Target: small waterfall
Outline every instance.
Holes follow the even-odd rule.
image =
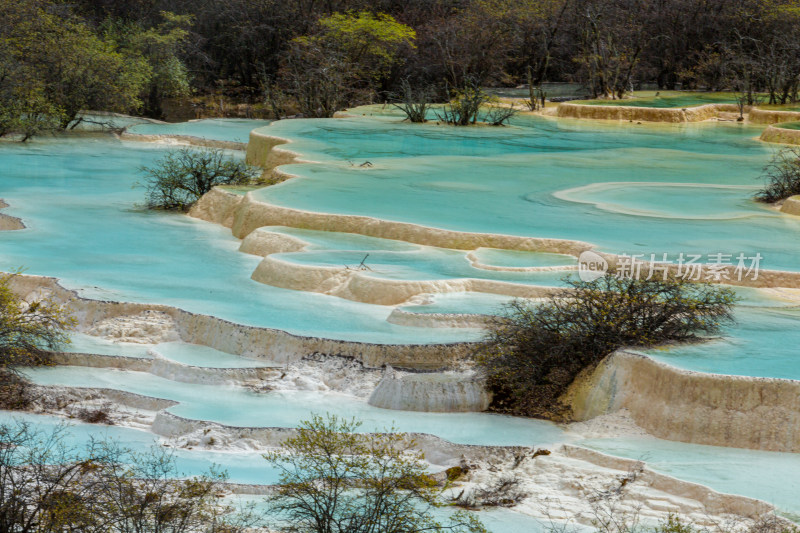
[[[412,374],[400,373],[388,367],[383,377],[369,399],[369,404],[381,408],[399,410],[431,412],[475,412],[487,409],[491,400],[491,396],[485,387],[484,381],[471,372],[453,372]]]

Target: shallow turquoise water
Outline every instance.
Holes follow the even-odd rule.
[[[96,354],[104,355],[146,358],[152,357],[149,353],[149,346],[132,343],[118,343],[98,337],[74,332],[70,334],[71,343],[63,345],[64,352]]]
[[[780,123],[774,125],[779,128],[796,130],[800,129],[800,122],[789,122],[787,123]]]
[[[800,499],[796,498],[800,490],[800,458],[799,454],[769,452],[681,443],[646,437],[635,438],[594,439],[579,441],[580,445],[613,455],[644,461],[653,470],[685,480],[705,485],[720,492],[744,495],[766,501],[774,505],[786,516],[795,520],[800,519]]]
[[[213,368],[260,368],[274,366],[268,362],[245,358],[217,350],[206,346],[177,342],[157,344],[150,349],[152,353],[169,360],[191,366]]]
[[[288,235],[307,243],[307,250],[350,250],[371,251],[375,250],[384,251],[419,251],[422,247],[418,245],[401,241],[378,238],[348,233],[320,231],[289,227],[275,226],[264,226],[261,230]]]
[[[400,306],[399,309],[415,313],[465,313],[488,314],[496,314],[508,303],[514,299],[510,297],[486,293],[465,292],[461,293],[445,293],[433,295],[426,298],[424,303],[411,303]]]
[[[249,134],[252,129],[269,124],[270,120],[230,119],[205,119],[179,123],[146,123],[133,125],[127,129],[130,133],[154,135],[184,135],[208,139],[246,143],[249,138]]]
[[[760,129],[728,123],[675,125],[609,125],[570,121],[555,121],[525,117],[516,119],[513,127],[462,129],[401,124],[384,109],[379,116],[368,116],[372,108],[362,108],[366,116],[351,119],[278,122],[262,131],[294,139],[291,148],[323,164],[284,167],[301,178],[253,193],[256,197],[279,204],[316,211],[364,215],[449,229],[574,239],[591,242],[608,252],[662,256],[677,262],[679,254],[730,255],[732,263],[740,253],[748,257],[762,254],[760,268],[799,270],[800,248],[794,245],[800,219],[772,213],[750,199],[758,186],[757,177],[773,149],[755,140]],[[769,310],[743,309],[738,312],[739,323],[726,330],[724,341],[652,352],[654,356],[683,368],[723,373],[800,379],[792,339],[800,324],[798,315],[789,311],[776,319]],[[425,279],[468,275],[455,259],[443,261],[447,253],[421,255],[408,262],[412,255],[373,253],[368,260],[386,277]],[[356,264],[363,256],[316,253],[285,256],[287,260],[316,264]],[[557,286],[564,273],[528,274],[486,272],[491,278]],[[516,266],[523,263],[502,252],[498,263]],[[352,165],[369,159],[374,166],[367,170]]]
[[[512,127],[458,129],[432,125],[415,126],[398,122],[397,118],[382,116],[330,120],[282,121],[262,130],[270,134],[294,139],[291,149],[321,163],[284,167],[301,178],[253,192],[254,197],[280,205],[321,212],[363,215],[454,230],[497,233],[587,241],[608,252],[646,254],[762,254],[761,268],[799,270],[800,250],[793,245],[793,237],[800,228],[800,220],[771,212],[750,199],[772,148],[754,139],[761,130],[739,124],[640,125],[614,126],[524,117],[515,120]],[[355,166],[368,159],[374,166],[368,170]]]
[[[593,439],[579,439],[545,422],[481,414],[452,414],[442,415],[366,409],[355,405],[359,403],[343,396],[320,393],[271,393],[262,396],[275,397],[260,401],[257,409],[252,399],[244,400],[234,389],[217,387],[214,394],[225,406],[214,409],[214,415],[236,408],[247,408],[261,413],[258,426],[271,426],[276,419],[293,428],[299,419],[284,419],[280,413],[273,413],[272,409],[282,410],[296,416],[307,417],[311,413],[332,412],[346,416],[355,416],[364,420],[363,431],[381,430],[392,423],[401,430],[430,432],[453,441],[474,444],[514,444],[538,446],[554,442],[569,442],[610,454],[644,461],[655,471],[703,484],[721,492],[739,494],[768,501],[790,516],[800,516],[800,503],[795,496],[800,487],[800,456],[794,454],[715,447],[667,441],[650,437],[636,437]],[[233,481],[248,483],[262,483],[274,478],[272,469],[263,463],[257,454],[177,450],[178,463],[182,471],[191,474],[202,472],[213,462],[228,469]],[[142,450],[151,447],[157,439],[148,433],[132,429],[82,424],[75,424],[74,441],[79,444],[92,435],[118,439],[129,447]],[[204,392],[202,386],[180,384],[155,378],[156,385],[170,383],[161,391],[188,403]],[[55,378],[53,369],[37,370],[33,374],[37,382],[79,383],[74,367],[66,367],[60,378]],[[123,390],[133,389],[142,392],[149,389],[139,387],[136,373],[124,372]],[[52,427],[59,419],[38,415],[23,415],[44,429]],[[169,410],[188,417],[196,408],[191,406],[183,413],[177,405]],[[99,384],[104,383],[103,373],[93,369],[92,373]],[[14,415],[0,411],[0,422],[6,421]]]
[[[702,343],[673,347],[666,350],[660,349],[648,350],[644,352],[654,358],[680,368],[704,372],[750,376],[787,378],[800,380],[800,367],[797,348],[800,343],[800,309],[755,309],[741,308],[736,311],[737,323],[725,329],[723,338]]]
[[[386,322],[390,308],[356,303],[324,295],[279,289],[252,281],[250,277],[261,258],[237,252],[239,241],[231,236],[229,229],[177,214],[144,211],[135,207],[143,198],[143,190],[132,186],[142,178],[136,169],[162,156],[166,148],[148,144],[124,143],[109,139],[47,140],[24,144],[3,143],[0,147],[0,181],[3,198],[12,206],[3,212],[23,219],[29,229],[0,232],[0,270],[9,271],[25,266],[26,273],[59,277],[70,288],[80,289],[83,295],[93,298],[168,304],[198,313],[211,314],[242,324],[277,328],[300,334],[378,342],[443,342],[476,337],[477,332],[395,326]]]
[[[170,342],[153,345],[149,345],[133,343],[119,343],[101,338],[75,332],[70,334],[71,342],[63,347],[68,352],[106,355],[135,358],[150,358],[159,357],[190,366],[218,368],[255,368],[272,366],[269,362],[246,358],[214,349],[206,346],[179,342]]]
[[[584,240],[616,253],[762,253],[762,268],[798,269],[797,220],[766,211],[749,200],[753,184],[771,149],[752,140],[759,131],[733,124],[674,126],[610,126],[520,118],[513,127],[462,130],[401,124],[387,116],[331,121],[286,121],[268,127],[268,133],[298,136],[294,148],[326,164],[289,167],[304,177],[255,194],[261,198],[305,209],[368,215],[453,229]],[[248,279],[261,258],[235,252],[239,244],[226,229],[184,217],[134,209],[143,191],[130,188],[138,178],[134,169],[163,155],[163,147],[83,139],[0,146],[0,191],[12,207],[3,212],[23,218],[29,230],[0,233],[0,271],[27,265],[29,273],[57,276],[90,297],[169,304],[239,322],[328,337],[385,342],[434,342],[475,338],[479,332],[394,326],[384,321],[392,309],[266,286]],[[182,416],[239,425],[292,427],[311,413],[329,411],[365,419],[365,431],[382,429],[394,420],[400,430],[434,433],[455,442],[535,445],[563,440],[563,432],[553,424],[484,414],[443,414],[384,411],[340,394],[301,392],[256,394],[244,389],[183,384],[141,373],[67,367],[30,371],[39,383],[113,388],[180,401],[171,411]],[[800,378],[796,360],[800,313],[745,289],[747,301],[725,339],[708,344],[653,352],[655,357],[686,368],[724,373]],[[394,279],[446,279],[475,274],[463,253],[358,236],[273,228],[309,242],[310,254],[283,254],[286,260],[324,265],[357,264],[367,251],[379,275]],[[752,458],[753,464],[782,470],[774,479],[797,471],[792,457],[716,455],[695,447],[675,448],[644,442],[607,441],[596,446],[640,456],[652,449],[659,467],[723,490],[771,499],[789,510],[793,504],[767,492],[768,475],[747,483],[758,471],[743,469],[731,473],[723,464]],[[406,310],[424,312],[490,312],[508,298],[473,294],[437,295],[430,306],[405,306]],[[153,348],[172,360],[204,366],[251,365],[235,356],[188,345],[172,344]],[[482,249],[476,253],[488,263],[515,266],[558,264],[563,258]],[[480,272],[488,278],[556,285],[561,274]],[[72,349],[122,355],[141,352],[142,347],[120,347],[82,337]],[[241,477],[248,479],[247,460],[230,459]],[[366,159],[375,164],[369,171],[354,167]],[[119,437],[136,443],[139,436],[125,434]],[[205,467],[211,459],[205,457],[192,464]]]
[[[370,406],[365,402],[344,394],[301,391],[275,391],[259,394],[240,387],[201,385],[175,382],[146,373],[83,367],[27,368],[24,373],[35,382],[44,385],[58,385],[80,387],[106,387],[181,402],[167,410],[177,415],[196,420],[207,420],[241,427],[296,427],[301,420],[308,419],[312,413],[332,413],[349,418],[355,417],[363,422],[362,431],[381,431],[395,425],[399,431],[430,433],[451,441],[464,444],[537,445],[559,442],[563,434],[559,427],[549,422],[483,413],[429,413],[385,410]]]
[[[404,242],[352,234],[269,226],[260,230],[292,236],[308,244],[303,251],[274,254],[280,260],[299,264],[347,269],[361,269],[362,260],[366,268],[360,271],[365,275],[380,278],[402,280],[436,280],[465,278],[492,279],[523,284],[558,285],[566,272],[556,271],[528,272],[506,272],[473,267],[467,252],[416,245]],[[481,248],[472,253],[479,263],[504,267],[547,267],[576,265],[578,261],[572,256],[566,255]]]
[[[79,449],[88,445],[91,439],[115,441],[125,448],[135,452],[147,452],[159,445],[159,438],[149,432],[123,427],[88,424],[47,415],[36,415],[5,411],[0,411],[0,424],[13,424],[18,421],[27,422],[35,426],[35,429],[46,434],[63,425],[67,425],[67,430],[63,435],[67,446]],[[178,474],[188,477],[206,473],[212,465],[217,465],[228,473],[232,482],[259,484],[267,484],[277,482],[279,473],[261,457],[260,453],[239,451],[234,453],[198,450],[172,449]]]
[[[500,267],[511,267],[515,268],[564,266],[577,265],[576,257],[560,254],[542,253],[511,250],[505,250],[486,248],[481,248],[473,252],[474,257],[482,264]]]
[[[360,269],[361,260],[369,270],[359,270],[363,275],[380,278],[399,280],[441,280],[467,278],[494,280],[523,284],[546,285],[557,285],[566,272],[554,271],[531,272],[497,271],[472,267],[464,252],[430,248],[426,247],[414,252],[394,252],[374,251],[366,254],[362,251],[329,251],[275,254],[275,258],[298,264],[323,266],[337,268]]]

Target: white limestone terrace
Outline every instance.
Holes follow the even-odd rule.
[[[46,290],[72,304],[78,312],[81,331],[148,348],[142,357],[99,357],[90,353],[65,356],[64,361],[83,366],[44,370],[36,379],[50,389],[74,394],[99,381],[109,386],[91,401],[116,400],[121,406],[137,393],[135,403],[153,413],[145,417],[135,405],[127,414],[132,425],[176,432],[176,445],[198,447],[209,445],[198,436],[210,427],[208,419],[251,424],[256,412],[267,412],[267,421],[288,404],[293,409],[279,425],[289,427],[310,411],[310,405],[368,414],[367,419],[377,427],[387,420],[419,420],[425,416],[442,416],[425,419],[440,433],[452,432],[459,426],[490,441],[522,435],[521,444],[557,443],[561,438],[547,439],[548,430],[539,429],[525,437],[527,422],[509,419],[483,430],[480,425],[458,423],[458,417],[491,416],[472,413],[448,414],[379,411],[366,402],[382,375],[376,368],[385,365],[433,369],[451,366],[468,347],[463,344],[433,345],[429,342],[475,338],[468,329],[439,335],[430,332],[433,328],[412,328],[393,339],[412,338],[419,333],[421,345],[411,346],[386,343],[385,329],[382,344],[312,338],[263,327],[243,326],[235,322],[250,322],[246,314],[258,308],[242,302],[246,312],[230,312],[239,301],[225,301],[218,311],[234,322],[199,314],[190,297],[184,299],[193,312],[182,311],[179,298],[168,303],[180,305],[151,304],[154,293],[140,293],[136,301],[125,303],[89,299],[88,295],[123,301],[128,293],[117,283],[102,279],[94,290],[83,290],[81,295],[61,288],[54,281],[21,276],[16,289],[27,296]],[[628,456],[658,449],[661,441],[647,440],[646,432],[681,441],[725,444],[733,432],[745,432],[749,424],[760,424],[759,429],[734,441],[738,445],[763,450],[793,450],[797,443],[795,435],[797,409],[790,400],[797,395],[795,382],[787,380],[760,380],[747,377],[735,378],[738,385],[732,389],[730,376],[712,376],[682,371],[655,363],[646,357],[621,355],[612,358],[592,386],[586,387],[599,400],[589,402],[594,414],[627,412],[626,431],[631,431],[631,421],[639,424],[632,442],[625,451]],[[385,246],[387,231],[401,248],[407,245],[399,240],[430,246],[465,250],[464,264],[477,269],[476,264],[492,266],[492,261],[474,260],[486,249],[499,250],[519,248],[520,236],[502,236],[439,230],[423,226],[393,226],[375,218],[367,221],[336,217],[313,223],[313,216],[279,207],[269,214],[265,225],[261,214],[252,212],[241,217],[226,205],[235,201],[226,195],[218,203],[205,207],[214,220],[250,233],[290,234],[292,230],[258,229],[264,226],[287,225],[325,231],[335,228],[384,238],[375,247]],[[600,459],[583,464],[568,463],[572,452],[554,448],[554,465],[541,465],[543,458],[538,456],[533,463],[542,466],[525,472],[526,483],[572,505],[583,493],[573,491],[578,484],[590,491],[598,490],[629,472],[634,463],[619,463],[609,472],[600,472]],[[669,480],[655,486],[650,478],[633,499],[643,500],[648,513],[662,517],[669,509],[693,513],[697,520],[703,512],[716,513],[713,502],[742,500],[725,498]],[[697,444],[668,443],[677,450],[666,453],[676,476],[716,485],[722,492],[733,485],[722,471],[723,460],[719,462],[720,473],[707,465],[681,469],[676,463],[699,456]],[[172,394],[219,398],[221,390],[235,398],[246,399],[248,394],[262,395],[256,403],[232,404],[236,408],[215,413],[207,404],[189,402],[186,397],[160,400],[156,391],[168,391]],[[795,456],[753,451],[713,448],[723,458],[741,452],[771,472],[792,472]],[[565,239],[524,237],[528,253],[559,253],[573,256],[590,245]],[[749,486],[743,482],[734,490],[776,503],[791,485],[789,477],[775,477],[772,481],[780,490],[770,492],[763,475]],[[181,355],[159,353],[159,348],[182,342],[194,343],[227,353],[223,355],[208,352],[193,361],[178,361]],[[292,239],[276,238],[280,243],[277,249],[262,241],[248,243],[267,252],[261,256],[309,252],[305,235],[300,249]],[[485,465],[474,480],[478,481],[508,468],[500,462]],[[331,305],[333,311],[354,309],[334,303],[339,298],[308,298],[310,305]],[[212,429],[233,447],[244,442],[234,430]],[[235,254],[236,245],[246,245],[232,240],[215,251],[220,255],[247,258],[248,254]],[[417,292],[402,300],[410,310],[427,300],[428,295]],[[263,259],[252,258],[234,271],[249,276]],[[443,381],[434,375],[417,379],[409,373],[412,388],[430,381],[440,386]],[[522,268],[511,258],[493,258],[501,269]],[[32,217],[32,228],[51,232],[55,229]],[[176,271],[158,267],[149,281]],[[597,449],[624,447],[618,441],[596,444]],[[453,182],[437,184],[439,190],[460,191]],[[233,366],[230,356],[247,356],[247,364]],[[616,422],[605,415],[591,421],[614,426]],[[134,281],[140,270],[124,268],[124,274]],[[389,306],[379,320],[401,314]],[[263,410],[260,401],[273,402],[283,407]],[[785,423],[786,432],[768,431],[776,424]],[[710,398],[702,393],[711,381],[714,393]],[[567,270],[575,267],[566,264],[543,266]],[[158,143],[150,147],[135,148],[159,153]],[[182,442],[181,426],[192,430]],[[372,327],[380,321],[371,319],[361,326]],[[437,298],[457,296],[458,292],[438,294]],[[154,224],[163,224],[166,219],[153,216]],[[197,249],[208,232],[191,245]],[[452,403],[452,391],[440,395]],[[659,405],[658,415],[647,411],[654,405]],[[781,502],[780,508],[791,512],[791,506]],[[26,202],[12,202],[24,211]],[[337,334],[346,339],[351,334],[342,330]],[[560,479],[566,479],[569,486],[558,485]],[[339,377],[340,388],[330,386]],[[297,290],[271,295],[302,293]],[[219,356],[219,365],[209,362]],[[424,393],[410,395],[427,399]],[[70,262],[71,253],[61,257]],[[76,244],[69,240],[62,248]],[[396,398],[394,391],[386,397]]]
[[[67,356],[66,362],[97,367],[97,371],[84,367],[55,367],[51,369],[44,369],[33,373],[34,380],[38,383],[47,384],[49,388],[55,386],[57,391],[58,387],[66,385],[70,391],[79,391],[84,390],[90,393],[99,385],[105,382],[110,389],[104,389],[110,392],[98,391],[100,402],[115,401],[135,407],[142,407],[156,410],[151,418],[143,418],[141,414],[129,413],[126,419],[123,414],[122,423],[129,423],[134,426],[147,428],[156,425],[161,432],[166,430],[162,428],[173,428],[170,431],[181,431],[174,428],[181,426],[175,420],[161,411],[165,408],[170,409],[171,404],[179,407],[187,401],[187,397],[181,391],[184,386],[179,383],[186,383],[190,390],[196,389],[197,393],[191,393],[191,397],[213,399],[214,408],[210,409],[199,405],[195,408],[188,404],[183,406],[189,408],[188,415],[202,425],[194,425],[190,427],[203,428],[203,424],[199,419],[215,418],[219,420],[225,420],[225,415],[215,415],[211,412],[220,408],[219,404],[220,392],[224,391],[225,397],[229,399],[238,397],[230,387],[231,385],[238,386],[249,386],[247,390],[256,385],[262,389],[273,389],[266,394],[283,391],[281,396],[273,398],[279,402],[280,407],[276,410],[266,409],[262,407],[256,407],[256,404],[240,404],[235,401],[227,411],[236,417],[232,420],[237,425],[247,424],[247,419],[239,417],[248,413],[277,413],[290,418],[274,422],[278,426],[289,427],[304,416],[308,416],[313,410],[308,407],[302,408],[302,400],[298,406],[301,410],[300,412],[294,411],[287,412],[287,406],[296,403],[291,400],[291,395],[301,394],[311,394],[305,401],[311,400],[312,404],[327,410],[331,409],[344,408],[343,414],[359,413],[353,404],[344,397],[332,397],[328,395],[317,396],[320,392],[320,383],[325,383],[325,387],[329,388],[330,377],[326,377],[315,384],[313,373],[309,368],[315,365],[302,366],[308,364],[301,362],[300,367],[296,367],[288,373],[284,370],[279,373],[284,374],[291,374],[288,380],[283,376],[279,378],[274,368],[256,368],[259,372],[266,371],[272,375],[247,376],[240,371],[254,369],[248,365],[243,369],[239,368],[229,369],[221,369],[213,367],[191,367],[175,362],[165,367],[157,364],[153,365],[154,359],[161,359],[157,357],[159,344],[152,349],[148,350],[150,357],[138,357],[134,362],[126,361],[124,365],[120,364],[121,357],[119,355],[110,357],[117,360],[111,363],[101,357],[94,357],[80,354]],[[122,323],[120,329],[111,328],[112,323],[105,319],[101,319],[95,322],[96,326],[89,331],[102,334],[114,339],[129,341],[127,345],[139,346],[144,341],[171,341],[174,337],[168,328],[160,327],[156,328],[152,327],[157,324],[161,326],[170,323],[169,317],[153,311],[127,317]],[[650,501],[655,503],[655,507],[652,511],[654,517],[666,509],[690,513],[695,509],[694,515],[707,514],[711,511],[697,506],[697,504],[687,503],[684,492],[677,492],[681,496],[677,499],[664,496],[653,497],[653,488],[646,488],[646,494],[651,495]],[[511,429],[510,420],[501,423],[502,430],[485,432],[472,424],[460,423],[452,418],[454,414],[446,414],[447,425],[451,424],[456,427],[461,427],[470,431],[477,431],[476,435],[483,435],[484,442],[496,441],[499,435],[503,435],[507,438],[513,438],[514,433]],[[197,435],[203,434],[210,435],[215,440],[208,442],[229,442],[236,446],[242,445],[238,438],[230,438],[224,439],[220,433],[209,433],[204,429],[195,429]],[[590,464],[585,467],[584,474],[579,474],[580,468],[576,473],[568,468],[569,475],[577,475],[584,476],[593,471],[592,479],[598,480],[597,467]],[[399,415],[381,416],[377,419],[363,413],[359,415],[367,420],[374,420],[380,424],[380,420],[408,418],[401,413]],[[359,370],[348,378],[343,379],[345,383],[363,383],[364,380]],[[151,377],[136,377],[142,374],[135,371],[144,368],[136,369],[136,365],[145,365]],[[198,441],[194,438],[190,438],[180,444],[194,447],[202,444],[202,440]],[[564,465],[558,464],[556,467],[560,473],[556,478],[561,480],[565,479]],[[433,422],[437,433],[441,433],[445,426],[443,418],[441,422]],[[155,400],[166,391],[170,391],[170,397],[163,400]],[[165,376],[171,384],[154,378],[152,374]],[[556,436],[546,437],[542,441],[555,442],[561,439]],[[270,387],[270,379],[282,383],[282,387]],[[541,480],[530,485],[532,489],[541,490]],[[643,442],[643,450],[649,450],[652,444],[648,442]],[[151,395],[154,399],[148,401],[146,396],[135,396],[143,393]],[[629,423],[622,423],[625,428],[624,433],[628,433],[630,429]],[[671,486],[680,487],[681,491],[685,490],[685,485],[676,485],[670,481]],[[265,425],[272,425],[269,418],[262,420]],[[352,389],[341,389],[352,396]],[[103,370],[102,367],[112,367],[118,370]],[[589,485],[585,490],[594,490],[595,485]],[[93,340],[94,345],[103,344],[100,340]],[[270,398],[264,398],[260,400],[269,402],[262,405],[269,405]],[[417,424],[420,415],[416,414],[413,419]],[[683,383],[678,388],[685,390],[687,384]],[[132,393],[136,399],[132,403],[129,398]],[[559,501],[567,500],[566,496],[560,495]],[[239,373],[238,375],[231,375],[231,369]],[[648,404],[648,399],[644,398],[641,404]],[[680,453],[692,453],[691,448]],[[618,477],[623,474],[615,473],[612,477]],[[207,391],[201,387],[213,387]],[[365,408],[366,404],[356,404],[361,405],[361,409]],[[593,429],[594,433],[592,436],[596,436],[597,429]],[[594,444],[602,449],[603,444]],[[606,422],[600,422],[603,426],[609,424]],[[410,430],[414,428],[408,426],[404,429]],[[525,442],[528,438],[523,438],[520,442]],[[536,504],[536,508],[541,509],[540,504]],[[98,399],[94,399],[94,404],[97,405]],[[530,436],[539,434],[542,439],[541,433],[534,433]],[[82,341],[86,347],[86,338]],[[257,378],[248,383],[248,379]],[[546,477],[545,472],[538,472]],[[126,367],[130,370],[119,370]],[[89,389],[81,388],[90,385]],[[119,393],[120,389],[127,392]],[[76,346],[77,350],[83,346]],[[614,434],[614,429],[609,433]],[[38,294],[42,294],[38,288]],[[119,343],[115,347],[120,348]],[[526,421],[520,421],[524,425]],[[579,495],[573,497],[579,499]],[[287,389],[286,383],[290,384]],[[496,465],[491,468],[497,469]],[[197,371],[203,369],[202,373]],[[493,415],[482,415],[490,417]],[[605,430],[607,436],[609,431]],[[224,416],[221,419],[217,416]],[[321,361],[325,361],[324,356]],[[364,390],[359,394],[364,394]],[[714,497],[715,502],[718,497]],[[50,376],[48,381],[47,374]],[[96,349],[92,351],[101,351]],[[643,431],[637,434],[643,434]],[[249,420],[257,420],[252,418]],[[132,343],[130,341],[137,341]]]
[[[453,497],[461,491],[469,491],[504,475],[515,474],[524,479],[524,487],[532,495],[512,511],[539,519],[568,517],[580,524],[589,525],[591,520],[590,499],[600,493],[624,488],[619,497],[623,508],[640,508],[644,521],[662,521],[669,512],[680,512],[699,525],[710,525],[736,517],[756,518],[771,513],[771,505],[755,499],[719,493],[700,485],[686,482],[655,472],[639,461],[614,458],[584,448],[567,445],[554,447],[546,453],[534,454],[543,447],[493,447],[456,445],[426,434],[409,434],[425,454],[432,473],[439,472],[450,466],[461,465],[469,470],[447,493]],[[230,427],[214,424],[193,422],[163,413],[151,425],[155,435],[122,426],[100,427],[88,424],[72,424],[69,428],[72,441],[78,445],[94,435],[116,438],[139,451],[158,443],[173,447],[178,466],[186,474],[199,473],[213,463],[226,468],[231,476],[227,489],[235,493],[264,493],[265,486],[277,482],[277,475],[260,456],[260,452],[275,448],[292,433],[291,429]],[[28,414],[20,417],[44,429],[55,426],[59,420],[50,416]],[[21,416],[0,411],[0,420],[8,422]],[[496,531],[514,531],[507,529],[492,529]]]

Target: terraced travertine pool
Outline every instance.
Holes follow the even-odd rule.
[[[464,132],[430,124],[413,128],[384,115],[319,122],[283,121],[261,130],[266,134],[294,140],[287,148],[302,153],[304,158],[325,163],[293,165],[288,170],[300,178],[251,193],[257,200],[317,212],[360,215],[454,230],[567,239],[590,242],[603,251],[652,254],[761,252],[764,257],[762,268],[798,270],[800,255],[789,236],[800,227],[800,222],[768,210],[749,199],[759,185],[758,177],[773,148],[755,140],[760,128],[727,123],[680,125],[587,125],[582,122],[523,117],[506,129],[477,128]],[[368,160],[373,166],[367,169],[356,166]]]
[[[710,93],[687,91],[635,91],[626,98],[613,100],[603,99],[575,101],[579,104],[591,105],[630,106],[660,108],[677,108],[690,107],[708,104],[735,104],[737,100],[735,93]]]
[[[739,124],[613,125],[521,117],[506,128],[453,129],[435,125],[411,126],[386,111],[362,108],[359,116],[344,119],[280,121],[258,131],[294,141],[286,147],[317,163],[283,168],[299,177],[250,194],[260,201],[314,212],[366,216],[452,230],[578,240],[610,253],[762,255],[761,269],[800,271],[800,251],[794,243],[800,220],[756,205],[750,198],[758,183],[755,179],[773,149],[757,141],[759,129]],[[249,279],[264,259],[236,251],[241,243],[226,228],[176,214],[149,213],[136,206],[144,192],[133,187],[141,178],[136,169],[162,156],[167,146],[104,139],[69,138],[0,145],[0,196],[11,206],[3,212],[23,219],[27,230],[0,232],[0,271],[26,267],[26,273],[53,276],[87,298],[165,304],[243,324],[281,329],[300,335],[381,343],[438,343],[477,339],[481,331],[470,328],[403,326],[387,321],[394,308],[420,314],[494,313],[512,295],[461,291],[421,294],[396,305],[379,305],[340,298],[312,290],[294,290]],[[378,430],[394,422],[401,430],[431,433],[460,444],[541,445],[569,441],[620,456],[646,459],[658,470],[714,488],[771,501],[784,513],[800,515],[797,499],[800,459],[794,454],[725,449],[636,437],[583,438],[550,423],[475,413],[446,414],[385,411],[368,405],[364,399],[326,390],[276,391],[264,394],[233,385],[182,383],[145,372],[79,367],[53,367],[29,372],[33,381],[46,386],[105,387],[179,402],[167,411],[185,418],[239,426],[292,427],[313,412],[332,411],[365,419],[365,430]],[[362,259],[369,269],[358,274],[388,282],[477,279],[530,287],[557,286],[576,264],[573,256],[499,249],[453,250],[354,234],[271,226],[258,230],[295,239],[302,247],[268,256],[290,268],[354,269]],[[800,320],[795,294],[742,289],[736,324],[707,344],[648,351],[648,355],[678,367],[705,372],[800,380],[796,357]],[[206,347],[174,342],[149,345],[124,344],[77,334],[72,351],[132,358],[159,358],[200,368],[256,368],[270,365],[269,357],[253,361]],[[191,473],[214,461],[229,469],[233,480],[247,483],[271,481],[269,469],[248,470],[255,454],[181,451],[181,467]],[[256,124],[245,121],[203,121],[182,125],[137,124],[130,131],[151,134],[173,134],[241,141]],[[154,442],[149,434],[119,427],[112,435],[139,449]],[[76,440],[99,430],[94,426],[78,426]],[[54,420],[28,415],[44,427]]]
[[[776,125],[776,126],[780,128],[796,130],[800,130],[800,122],[783,122],[785,123],[780,123]]]

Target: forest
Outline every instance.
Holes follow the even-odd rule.
[[[592,97],[617,98],[646,85],[658,89],[734,90],[771,104],[796,101],[800,76],[800,1],[783,0],[225,0],[0,0],[5,22],[0,29],[0,133],[72,128],[86,109],[139,114],[156,118],[193,118],[201,116],[288,116],[325,117],[351,106],[400,99],[404,89],[442,102],[466,86],[498,87],[539,86],[544,82],[579,82]]]

